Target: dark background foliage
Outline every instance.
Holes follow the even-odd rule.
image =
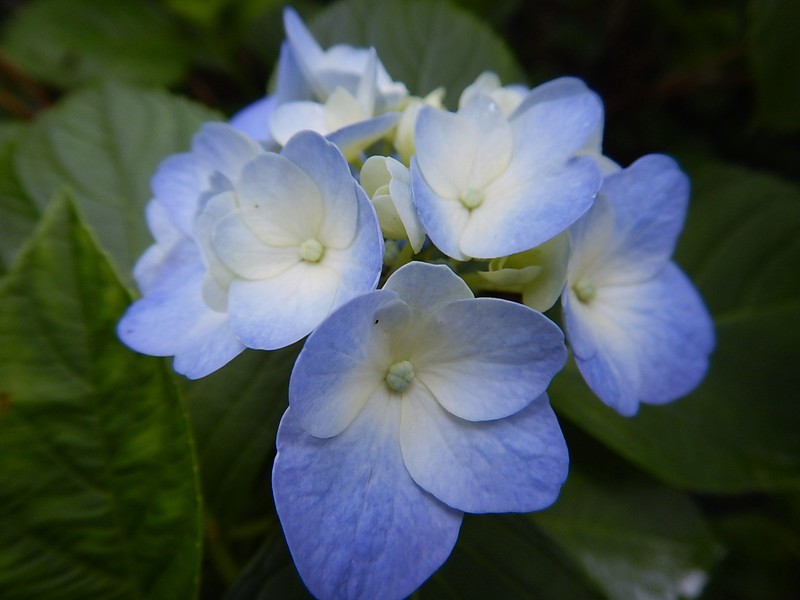
[[[676,258],[697,283],[715,319],[718,341],[708,378],[695,393],[667,407],[646,407],[633,419],[621,419],[591,396],[570,364],[550,388],[571,451],[571,475],[557,504],[536,515],[467,516],[453,556],[415,595],[425,598],[632,598],[779,599],[800,597],[800,411],[797,400],[800,312],[800,3],[791,0],[471,0],[301,1],[294,4],[324,46],[334,43],[374,44],[389,72],[419,95],[445,84],[451,106],[462,88],[484,69],[496,70],[506,83],[536,84],[564,74],[580,76],[603,97],[606,108],[605,152],[624,166],[645,153],[666,152],[676,156],[693,180],[692,205]],[[197,383],[176,378],[163,360],[133,355],[116,341],[112,327],[135,293],[129,273],[134,260],[150,242],[142,216],[150,174],[165,155],[185,150],[200,122],[227,117],[265,92],[283,35],[278,0],[3,0],[0,36],[0,596],[11,598],[305,598],[272,507],[269,479],[276,425],[286,405],[287,376],[298,347],[270,353],[246,352],[226,368]]]

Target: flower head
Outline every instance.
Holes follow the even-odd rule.
[[[433,243],[447,255],[457,259],[501,257],[530,249],[556,236],[577,220],[591,205],[602,181],[599,169],[593,159],[574,156],[599,125],[603,109],[596,96],[587,90],[577,93],[570,87],[553,82],[532,90],[510,117],[506,117],[493,98],[478,90],[470,95],[456,114],[427,107],[422,109],[416,123],[415,144],[417,153],[412,162],[412,185],[414,200],[424,227]]]
[[[714,342],[713,325],[699,295],[689,280],[670,259],[683,224],[688,198],[688,180],[671,158],[660,155],[647,155],[627,168],[607,176],[597,202],[590,212],[571,229],[572,251],[568,272],[567,286],[562,297],[567,335],[580,371],[590,387],[605,403],[626,416],[636,414],[640,402],[663,405],[690,392],[703,379]]]
[[[296,135],[279,154],[265,152],[254,144],[249,154],[239,147],[246,138],[224,125],[203,129],[185,163],[204,162],[194,155],[207,145],[215,147],[217,168],[207,185],[177,186],[188,172],[168,165],[159,172],[157,189],[170,189],[166,182],[191,192],[185,197],[170,194],[174,216],[192,233],[167,235],[158,201],[151,217],[160,238],[137,269],[145,296],[131,306],[117,329],[124,342],[142,353],[176,356],[176,369],[190,377],[201,377],[226,363],[245,347],[272,349],[286,346],[304,337],[338,306],[376,286],[382,264],[383,243],[375,214],[363,191],[355,182],[341,153],[330,143],[311,131]],[[181,359],[185,350],[195,361]]]
[[[564,440],[544,390],[567,358],[562,335],[554,324],[528,307],[498,299],[474,298],[464,282],[446,267],[413,262],[399,269],[381,290],[356,298],[331,315],[309,338],[292,372],[289,405],[278,432],[278,452],[273,471],[273,488],[278,513],[298,570],[312,592],[320,597],[401,598],[413,591],[446,559],[455,543],[463,512],[522,512],[544,508],[554,501],[566,476],[568,460]]]

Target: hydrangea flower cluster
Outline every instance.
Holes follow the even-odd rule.
[[[120,338],[137,352],[174,357],[175,371],[195,379],[223,367],[245,348],[276,350],[308,337],[290,376],[289,405],[279,427],[272,483],[276,507],[297,569],[311,592],[321,598],[401,598],[413,592],[446,560],[456,541],[463,513],[535,511],[553,504],[568,473],[568,449],[545,390],[569,356],[562,329],[542,314],[560,299],[567,342],[582,375],[601,401],[627,417],[636,413],[640,403],[663,404],[686,394],[702,380],[714,342],[712,323],[699,295],[671,258],[685,215],[689,192],[688,179],[671,158],[649,154],[624,169],[602,154],[603,108],[600,99],[579,80],[565,77],[536,87],[502,86],[495,74],[485,73],[462,93],[455,113],[442,108],[443,89],[419,99],[390,77],[374,50],[343,45],[322,49],[293,10],[286,9],[276,91],[223,123],[208,123],[196,134],[190,152],[166,158],[154,177],[146,218],[156,243],[138,261],[134,275],[143,296],[128,309],[117,328]]]

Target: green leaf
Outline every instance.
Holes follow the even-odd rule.
[[[192,137],[203,122],[220,118],[217,113],[181,98],[157,91],[144,91],[107,83],[99,88],[77,92],[41,117],[19,143],[15,157],[16,173],[25,191],[42,209],[57,190],[66,184],[74,191],[76,201],[103,248],[110,253],[114,264],[125,281],[131,282],[130,272],[135,261],[152,240],[144,220],[144,206],[151,196],[149,182],[159,162],[169,154],[188,149]]]
[[[800,63],[800,42],[797,35],[797,25],[800,21],[800,3],[789,0],[750,0],[749,6],[750,26],[749,60],[756,86],[756,96],[759,121],[774,130],[784,132],[794,132],[800,130],[800,112],[797,108],[800,103],[800,76],[793,66]]]
[[[271,352],[247,350],[224,368],[201,380],[184,382],[188,406],[194,428],[204,493],[205,507],[215,521],[225,529],[234,523],[245,506],[257,481],[268,481],[270,465],[268,459],[275,450],[275,438],[279,420],[288,406],[288,379],[300,346],[295,346]]]
[[[35,0],[20,8],[6,28],[2,48],[21,69],[36,78],[56,86],[73,87],[105,79],[112,79],[147,85],[167,85],[179,81],[187,68],[190,51],[177,24],[169,20],[156,4],[131,0]]]
[[[735,492],[792,487],[800,483],[800,416],[794,367],[800,360],[797,333],[800,329],[800,278],[796,277],[800,254],[800,191],[794,186],[773,177],[740,168],[708,163],[693,172],[694,193],[688,221],[677,254],[678,262],[685,266],[711,309],[716,324],[717,344],[706,379],[693,394],[668,406],[643,406],[636,418],[624,419],[606,407],[587,389],[572,363],[555,380],[550,393],[556,408],[615,451],[668,482],[683,488],[715,492]]]
[[[416,0],[389,0],[381,2],[366,0],[342,0],[318,16],[311,24],[312,31],[323,48],[338,43],[348,43],[360,46],[374,46],[389,74],[396,80],[404,82],[413,94],[423,95],[443,85],[446,89],[448,105],[455,106],[462,90],[485,70],[495,70],[505,84],[524,81],[524,74],[505,44],[490,28],[467,12],[446,2],[431,2]]]
[[[600,597],[567,556],[535,527],[527,515],[469,515],[465,516],[455,549],[446,563],[417,593],[420,598],[460,600],[494,598],[534,598],[538,600],[595,599]]]
[[[548,510],[532,515],[532,520],[571,556],[610,599],[644,598],[669,600],[698,597],[709,577],[710,569],[721,555],[722,549],[715,541],[698,510],[686,495],[666,487],[637,478],[621,479],[606,468],[593,474],[573,468],[556,504]]]
[[[5,272],[9,267],[17,253],[22,243],[32,233],[41,212],[23,190],[15,174],[12,161],[16,140],[25,129],[21,128],[12,135],[10,131],[7,139],[0,141],[0,273]]]
[[[153,598],[158,599],[192,598],[197,589],[199,553],[199,500],[187,420],[171,380],[161,360],[138,356],[121,345],[114,333],[117,320],[130,300],[67,198],[62,196],[51,204],[35,234],[0,287],[0,588],[7,599]]]
[[[225,600],[270,600],[277,598],[284,600],[303,600],[313,598],[306,589],[295,568],[282,532],[274,514],[274,523],[263,544],[225,596]]]

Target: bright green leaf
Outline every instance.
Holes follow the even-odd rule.
[[[74,191],[76,200],[103,248],[110,253],[119,274],[128,281],[134,261],[152,241],[144,220],[144,206],[151,196],[149,182],[159,162],[169,154],[187,150],[192,137],[203,122],[220,118],[217,113],[181,98],[157,91],[144,91],[112,84],[78,92],[40,118],[18,144],[15,159],[16,172],[25,191],[42,209],[57,190],[66,184]]]
[[[749,9],[750,22],[749,59],[755,83],[759,121],[776,131],[791,132],[800,130],[800,75],[795,67],[800,61],[800,41],[797,34],[797,27],[800,22],[800,3],[792,0],[750,0]]]
[[[217,522],[226,527],[234,523],[247,502],[256,482],[269,480],[269,457],[275,450],[275,437],[280,418],[288,406],[288,377],[299,349],[293,346],[285,349],[269,352],[248,350],[224,368],[205,378],[185,383],[188,407],[194,427],[203,486],[206,509]]]
[[[21,127],[15,134],[0,142],[0,273],[8,270],[22,243],[34,229],[40,213],[39,209],[23,190],[15,174],[12,162],[16,139],[22,132]]]
[[[592,476],[573,468],[556,504],[548,510],[530,516],[533,521],[583,567],[586,573],[610,599],[646,598],[650,600],[672,600],[698,597],[709,577],[709,571],[721,554],[722,548],[716,543],[699,512],[687,496],[664,486],[641,480],[611,478],[608,469]]]
[[[462,90],[486,69],[496,71],[504,83],[518,83],[525,77],[504,42],[486,25],[467,12],[446,2],[429,2],[417,0],[390,0],[378,2],[367,0],[342,0],[313,20],[310,27],[323,48],[344,42],[361,46],[374,46],[387,70],[394,79],[404,82],[415,95],[423,95],[443,85],[447,92],[446,100],[449,105],[455,105]]]
[[[112,79],[147,85],[167,85],[180,80],[186,68],[190,54],[180,29],[155,4],[131,0],[35,0],[20,8],[6,28],[1,47],[20,68],[36,78],[53,85],[71,87],[106,79]]]
[[[702,165],[693,175],[693,202],[677,256],[698,286],[716,321],[717,344],[707,378],[691,396],[666,406],[643,406],[636,418],[624,419],[603,405],[586,387],[572,364],[556,378],[550,392],[557,409],[614,450],[663,479],[680,487],[715,492],[728,492],[783,488],[800,483],[800,411],[794,367],[800,360],[797,333],[800,329],[800,278],[796,277],[800,256],[800,190],[776,178],[743,169],[713,164]]]
[[[122,346],[115,336],[115,323],[130,300],[67,198],[61,197],[51,204],[35,234],[0,287],[0,559],[0,588],[5,599],[160,599],[193,598],[197,588],[199,553],[199,499],[187,419],[162,360],[138,356]]]

